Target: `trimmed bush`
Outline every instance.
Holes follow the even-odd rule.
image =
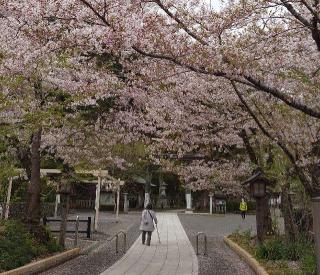
[[[0,272],[20,267],[30,262],[34,259],[38,257],[46,255],[60,250],[60,248],[56,241],[50,236],[48,244],[40,244],[28,231],[25,226],[21,221],[13,220],[9,220],[0,224]]]
[[[315,247],[313,241],[306,235],[300,235],[295,243],[288,242],[283,236],[274,236],[267,240],[262,244],[258,245],[251,237],[250,231],[239,232],[241,230],[237,230],[233,233],[229,237],[234,241],[258,259],[262,259],[261,263],[263,263],[266,269],[270,271],[270,274],[303,274],[316,275],[316,266]],[[297,261],[299,264],[299,271],[288,268],[288,263],[292,261]]]
[[[267,241],[257,247],[256,256],[261,259],[274,260],[279,260],[286,259],[288,253],[287,248],[283,242],[281,240],[277,239],[273,239],[268,241]]]

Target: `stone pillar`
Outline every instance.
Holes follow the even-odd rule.
[[[119,212],[120,196],[120,183],[119,186],[117,188],[117,197],[116,212],[116,222],[120,221],[119,220]]]
[[[192,209],[192,198],[191,191],[190,189],[186,189],[186,195],[185,193],[186,199],[186,211],[184,212],[188,213],[192,213],[193,212]]]
[[[313,197],[312,199],[312,203],[313,223],[313,230],[315,237],[315,251],[317,262],[317,274],[320,274],[320,196],[316,197]]]
[[[149,178],[148,176],[147,182],[145,184],[145,194],[144,203],[144,207],[145,209],[147,205],[150,201],[150,193],[151,185],[149,179]]]
[[[128,193],[123,193],[124,197],[124,213],[128,213],[129,208]]]
[[[144,206],[145,209],[147,205],[150,201],[150,193],[145,193]]]
[[[210,213],[212,216],[213,212],[213,194],[211,193],[209,194],[210,200]]]
[[[101,182],[101,178],[102,177],[98,176],[98,182],[96,186],[96,192],[95,209],[95,215],[94,226],[94,230],[97,231],[98,229],[99,210],[100,206],[100,196]]]
[[[58,214],[58,206],[60,203],[60,194],[56,194],[55,207],[54,214],[54,218],[57,218]]]

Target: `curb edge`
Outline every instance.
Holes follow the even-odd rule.
[[[0,274],[1,275],[22,275],[33,274],[37,273],[42,272],[51,268],[59,265],[79,255],[80,251],[80,248],[75,248],[50,257],[33,262],[18,268],[1,273]]]
[[[267,272],[254,257],[242,248],[237,244],[225,236],[223,239],[226,244],[237,254],[244,260],[257,275],[270,275]]]

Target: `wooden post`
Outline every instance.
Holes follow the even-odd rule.
[[[11,176],[9,179],[9,183],[7,193],[7,198],[6,202],[5,209],[4,219],[7,220],[9,216],[10,204],[11,197],[12,187],[12,182],[13,180]]]
[[[45,215],[43,218],[43,225],[46,226],[47,224],[47,217]]]
[[[87,238],[90,238],[91,236],[91,218],[89,215],[87,225]]]
[[[264,204],[263,202],[264,198],[256,198],[256,221],[257,239],[259,243],[262,243],[263,241],[265,236],[264,219],[264,211],[263,206],[264,208]]]
[[[100,198],[101,182],[101,174],[99,174],[98,177],[98,182],[96,188],[96,192],[95,209],[95,213],[94,226],[94,230],[97,231],[98,229],[99,210],[100,204]]]
[[[76,218],[75,231],[75,235],[74,246],[77,247],[78,243],[78,239],[79,223],[79,217],[77,214]]]
[[[317,262],[317,274],[319,275],[320,273],[320,196],[318,197],[316,197],[312,198],[312,203],[313,223],[313,229],[315,237],[315,251]]]

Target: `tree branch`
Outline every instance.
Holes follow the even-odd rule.
[[[300,22],[305,26],[310,29],[312,28],[312,27],[309,21],[306,19],[299,13],[296,10],[287,0],[281,0],[282,3],[291,14]]]
[[[252,78],[254,77],[248,76],[244,76],[245,78],[246,79],[254,85],[256,89],[260,90],[272,95],[287,104],[287,105],[292,107],[303,112],[304,113],[316,118],[320,118],[320,112],[313,109],[305,105],[298,102],[291,97],[278,90],[279,89],[272,88],[268,86],[259,80]]]
[[[283,142],[278,139],[278,138],[273,136],[261,123],[258,118],[251,109],[238,89],[236,85],[232,80],[231,83],[233,87],[235,92],[243,105],[247,111],[249,113],[265,136],[266,136],[271,140],[274,142],[276,142],[282,149],[292,162],[295,163],[295,158],[293,154],[290,151],[283,143]]]
[[[171,18],[179,24],[183,30],[187,33],[193,38],[197,41],[201,43],[202,45],[207,46],[208,46],[208,43],[192,31],[176,16],[170,12],[168,8],[167,8],[162,4],[161,0],[155,0],[154,2]]]
[[[278,145],[282,150],[288,158],[292,164],[297,174],[300,179],[306,190],[310,195],[313,194],[313,189],[312,185],[305,175],[300,167],[296,164],[296,160],[294,156],[283,142],[279,139],[271,134],[260,122],[258,118],[251,109],[238,89],[234,81],[230,81],[233,87],[235,92],[243,105],[247,111],[254,120],[263,134]]]
[[[84,0],[78,0],[81,2],[86,6],[92,11],[93,11],[93,13],[107,25],[107,26],[112,28],[111,24],[106,20],[105,16],[101,15],[88,1]]]
[[[230,76],[226,73],[222,71],[210,71],[203,68],[198,68],[188,64],[186,64],[180,61],[175,57],[169,56],[163,54],[159,54],[149,53],[143,50],[136,46],[132,46],[134,50],[142,55],[152,58],[166,60],[171,62],[179,66],[187,68],[194,72],[202,74],[214,76],[219,77],[223,77],[229,80],[249,86],[273,96],[287,104],[289,106],[311,116],[311,117],[320,118],[320,112],[313,109],[305,105],[298,102],[291,97],[287,95],[275,88],[271,88],[259,80],[257,80],[251,76],[243,76],[246,81],[245,82],[241,76],[238,77]]]
[[[304,0],[300,0],[305,7],[309,10],[315,19],[315,20],[319,22],[317,23],[320,23],[320,18],[317,11]]]
[[[249,138],[245,129],[242,129],[239,135],[243,141],[244,144],[249,157],[252,163],[256,164],[257,166],[259,165],[257,156],[256,155],[250,143]]]
[[[138,47],[136,46],[132,46],[132,47],[134,50],[142,55],[152,58],[166,60],[171,62],[179,66],[187,68],[194,72],[207,75],[211,75],[223,77],[226,77],[226,74],[224,72],[220,71],[209,71],[202,68],[197,68],[191,65],[183,63],[180,61],[175,57],[159,54],[149,53],[142,50]]]

